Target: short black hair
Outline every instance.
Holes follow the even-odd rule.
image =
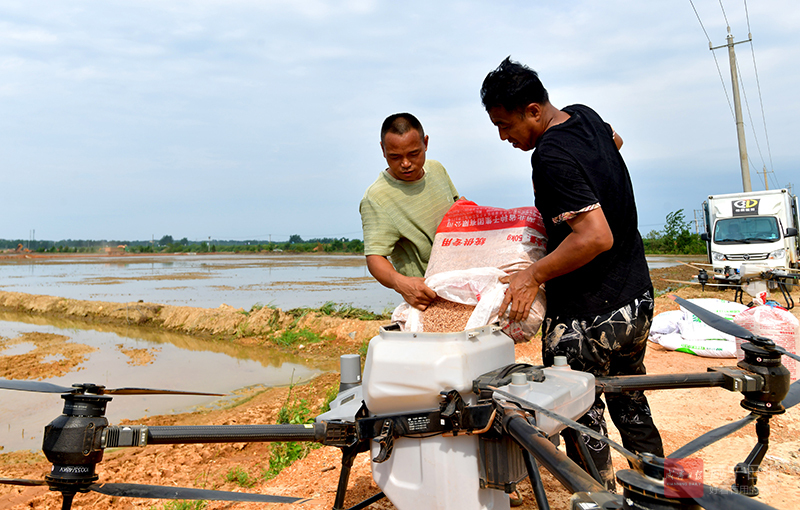
[[[409,113],[398,113],[391,115],[384,120],[381,130],[381,142],[383,143],[387,133],[392,133],[402,135],[413,129],[419,133],[421,139],[424,139],[425,136],[423,128],[419,120],[413,115]]]
[[[487,111],[498,106],[505,108],[509,112],[519,111],[532,103],[546,104],[550,100],[547,92],[535,71],[526,66],[511,60],[509,55],[495,70],[488,73],[482,85],[480,94],[483,105]]]

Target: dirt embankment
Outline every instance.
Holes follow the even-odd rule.
[[[387,322],[342,319],[310,312],[299,317],[285,313],[280,309],[265,307],[249,311],[234,308],[224,304],[215,309],[168,305],[140,302],[119,303],[68,299],[59,297],[0,291],[0,310],[62,318],[76,319],[92,323],[109,323],[150,327],[187,334],[223,340],[232,340],[251,344],[279,334],[287,329],[309,329],[333,342],[359,345],[377,334],[380,326]]]
[[[157,484],[264,493],[317,498],[303,508],[332,508],[341,460],[340,449],[329,447],[318,448],[268,482],[259,476],[268,465],[270,444],[239,443],[224,445],[160,445],[106,452],[105,458],[97,468],[101,481]],[[293,321],[278,311],[255,311],[248,315],[233,309],[208,310],[137,303],[102,303],[0,293],[0,307],[22,311],[82,318],[94,321],[137,321],[141,324],[204,335],[220,335],[238,342],[258,342],[262,336]],[[708,430],[736,420],[748,414],[740,406],[741,395],[714,388],[648,392],[654,418],[663,438],[668,453]],[[760,500],[782,510],[795,509],[800,498],[800,406],[771,420],[770,447],[759,474]],[[138,422],[150,425],[255,424],[275,423],[278,410],[288,398],[288,388],[272,388],[233,408],[179,415],[149,417]],[[757,440],[753,426],[749,426],[697,454],[703,461],[705,483],[726,489],[733,481],[733,466],[745,459]],[[324,317],[301,318],[308,327],[331,337],[318,348],[318,355],[337,356],[342,345],[352,346],[371,337],[379,325]],[[667,350],[651,343],[645,361],[650,374],[704,372],[710,367],[735,365],[735,360],[697,357]],[[60,508],[59,496],[41,487],[16,487],[0,485],[0,510],[51,509]],[[16,452],[0,455],[0,477],[41,479],[50,468],[40,454]],[[695,270],[679,268],[653,272],[654,285],[662,291],[669,286],[682,298],[715,297],[733,300],[733,290],[707,289],[704,293],[697,287],[681,287],[660,278],[685,280]],[[164,501],[113,498],[91,493],[77,495],[73,508],[136,509],[165,509]],[[379,491],[370,475],[369,454],[360,454],[353,465],[346,506],[350,506]],[[313,413],[317,413],[326,393],[338,383],[338,374],[330,373],[292,391],[292,398],[305,398]],[[568,508],[569,493],[542,468],[545,486],[552,509]],[[537,364],[541,362],[539,340],[515,346],[517,361]],[[248,503],[209,502],[206,508],[248,510],[267,506]],[[243,470],[255,483],[246,489],[227,479],[229,472]],[[529,482],[519,484],[524,497],[523,509],[536,509]],[[656,313],[678,307],[664,294],[656,299]],[[615,469],[627,469],[627,461],[615,455]],[[380,509],[394,508],[386,499],[373,505]],[[609,420],[611,438],[620,439]],[[800,290],[792,295],[800,303]]]

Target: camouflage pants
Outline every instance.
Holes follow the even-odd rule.
[[[618,310],[588,319],[578,320],[566,317],[546,317],[543,326],[543,361],[546,366],[552,366],[555,356],[565,356],[572,369],[588,372],[598,376],[637,375],[646,373],[644,361],[647,339],[653,314],[653,291],[648,289],[643,295]],[[664,453],[660,435],[653,422],[647,400],[642,390],[606,395],[609,413],[622,438],[623,446],[634,452],[647,452],[663,457]],[[608,445],[585,434],[581,435],[608,489],[615,489],[614,474]],[[607,436],[607,430],[604,416],[605,404],[599,395],[593,406],[578,422]],[[567,453],[574,461],[579,458],[574,446],[568,440]]]

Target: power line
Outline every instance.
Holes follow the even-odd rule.
[[[744,0],[744,5],[748,34],[748,40],[743,42],[750,42],[751,53],[763,126],[765,135],[766,155],[767,164],[761,146],[748,100],[742,73],[737,61],[735,72],[741,85],[753,137],[757,147],[762,164],[758,166],[762,168],[766,181],[771,182],[775,188],[779,188],[775,174],[774,169],[763,101],[763,96],[760,83],[752,38],[751,26],[749,16],[749,11],[746,0]],[[714,51],[713,53],[715,63],[732,116],[736,118],[720,67]],[[714,49],[713,44],[698,12],[693,0],[688,0],[709,43],[709,48]],[[730,25],[722,0],[719,0],[719,6],[730,37],[731,30]],[[747,160],[753,167],[758,168],[753,162],[749,155],[746,155]]]
[[[720,7],[722,11],[723,16],[725,20],[726,26],[729,26],[729,24],[725,10],[721,0],[719,0]]]
[[[732,117],[736,118],[735,117],[732,104],[726,88],[724,80],[719,64],[718,60],[716,59],[716,55],[712,50],[712,54],[726,99],[727,100]],[[709,48],[712,48],[713,44],[694,5],[693,0],[689,0],[691,5],[709,44]]]
[[[762,117],[762,121],[764,128],[770,170],[772,171],[774,178],[774,170],[769,139],[765,114],[765,110],[763,104],[763,98],[760,85],[760,81],[758,73],[752,37],[751,38],[750,44],[754,70]],[[749,15],[749,13],[746,0],[744,0],[744,4],[749,35],[751,33]]]

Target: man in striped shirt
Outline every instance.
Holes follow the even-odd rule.
[[[388,166],[366,191],[360,205],[366,258],[369,271],[381,284],[396,291],[412,306],[424,310],[436,296],[435,292],[425,285],[424,278],[436,230],[444,215],[459,196],[445,169],[438,161],[425,159],[429,140],[418,119],[409,113],[398,113],[388,117],[382,124],[380,145]]]

